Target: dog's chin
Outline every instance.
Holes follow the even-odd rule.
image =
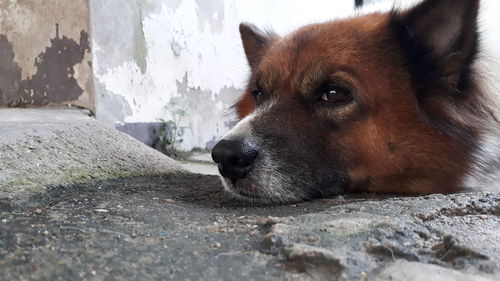
[[[278,204],[280,205],[301,202],[305,200],[311,199],[311,197],[305,197],[296,192],[291,191],[294,189],[285,183],[274,185],[276,186],[264,186],[255,178],[251,176],[235,181],[221,176],[223,185],[227,193],[235,199],[249,203],[256,204],[262,204],[269,205]]]
[[[242,179],[235,181],[221,176],[222,183],[226,192],[233,197],[238,200],[253,203],[259,203],[268,204],[273,202],[272,198],[266,198],[260,191],[259,193],[259,188],[256,181],[248,178]]]

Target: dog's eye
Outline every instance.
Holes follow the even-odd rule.
[[[260,100],[263,94],[262,93],[260,90],[253,90],[252,92],[251,90],[251,95],[255,100],[256,102],[260,102]]]
[[[328,84],[323,87],[322,86],[321,95],[319,101],[332,103],[336,105],[341,105],[346,103],[352,100],[352,96],[350,91],[347,89],[343,87],[338,86],[336,85]]]

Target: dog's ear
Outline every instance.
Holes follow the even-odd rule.
[[[391,13],[391,26],[402,46],[418,85],[430,85],[434,82],[449,89],[460,90],[467,86],[470,74],[470,68],[478,50],[477,18],[480,0],[424,0],[423,2],[408,11]]]
[[[255,26],[251,24],[245,23],[241,23],[239,28],[244,49],[248,62],[251,68],[255,68],[258,64],[263,56],[264,52],[267,47],[272,41],[276,36],[271,33],[262,31]]]

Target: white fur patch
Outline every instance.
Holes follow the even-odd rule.
[[[251,113],[237,123],[236,126],[231,129],[227,134],[222,137],[222,139],[230,140],[249,136],[252,134],[252,130],[250,124],[251,120],[255,118],[256,114],[255,113]]]
[[[480,88],[484,96],[483,106],[490,114],[490,118],[486,120],[485,126],[486,130],[482,133],[481,140],[478,148],[474,155],[476,160],[470,175],[465,178],[463,185],[466,188],[494,190],[500,190],[500,81],[500,21],[498,21],[498,15],[500,12],[500,1],[496,0],[482,0],[479,15],[480,41],[481,45],[478,59],[475,63],[474,68]]]

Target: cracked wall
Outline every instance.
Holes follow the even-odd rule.
[[[169,120],[174,119],[172,104],[186,111],[186,117],[181,120],[180,126],[184,132],[183,141],[178,148],[185,150],[196,148],[211,148],[235,123],[230,107],[241,94],[249,71],[241,46],[238,26],[241,21],[252,22],[264,28],[270,27],[282,34],[304,24],[331,19],[352,12],[354,8],[354,1],[313,0],[308,2],[296,0],[257,1],[217,0],[90,0],[92,39],[97,106],[97,118],[111,126],[116,127],[147,143],[151,142],[149,130],[157,130],[160,119]]]
[[[94,110],[94,98],[93,94],[91,54],[89,35],[89,12],[87,0],[62,1],[58,0],[30,1],[22,0],[2,0],[0,4],[0,107],[31,107],[53,105],[74,105]]]

